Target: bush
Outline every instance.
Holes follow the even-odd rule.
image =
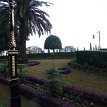
[[[46,72],[48,81],[46,85],[48,93],[53,96],[57,96],[57,97],[61,95],[62,93],[62,85],[60,81],[60,77],[59,79],[60,75],[61,75],[59,70],[55,68],[47,70],[47,74]]]
[[[0,65],[0,74],[5,77],[7,78],[9,74],[8,71],[8,66],[7,62],[4,62],[4,63]]]
[[[77,51],[76,54],[77,62],[78,60],[79,64],[83,64],[82,65],[86,63],[89,65],[90,65],[100,68],[105,68],[107,65],[107,52],[95,51]]]
[[[75,57],[74,59],[69,62],[68,65],[74,68],[75,68],[78,67],[76,68],[80,67],[80,65]]]
[[[38,53],[34,54],[29,54],[26,56],[30,59],[39,58],[44,58],[42,59],[47,58],[45,59],[49,58],[53,58],[53,53]],[[72,58],[70,57],[74,58],[75,56],[75,52],[55,52],[54,54],[54,58]]]

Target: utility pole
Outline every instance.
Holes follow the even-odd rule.
[[[100,30],[96,33],[99,33],[99,49],[101,49],[100,37]]]
[[[98,48],[100,51],[101,47],[100,36],[100,30],[96,33],[98,33],[99,38],[98,42],[99,40],[99,44]],[[95,35],[93,35],[93,39],[95,39]]]
[[[13,0],[8,0],[9,6],[9,42],[8,46],[9,45],[8,55],[8,59],[9,75],[9,80],[8,78],[9,86],[9,92],[8,101],[9,99],[8,107],[21,107],[21,101],[19,89],[19,78],[17,78],[17,57],[18,51],[14,48],[16,48],[16,44],[14,34],[14,11]]]

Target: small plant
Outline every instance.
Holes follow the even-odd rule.
[[[47,70],[47,79],[49,80],[46,85],[47,87],[47,91],[48,91],[50,95],[57,97],[61,95],[62,93],[62,85],[60,81],[60,71],[58,69],[54,68],[53,68],[49,70]]]
[[[72,60],[67,64],[70,66],[75,67],[73,68],[77,67],[80,67],[80,65],[77,60],[76,58]]]
[[[22,72],[24,71],[24,67],[25,69],[27,66],[27,64],[17,64],[17,67],[21,73]]]

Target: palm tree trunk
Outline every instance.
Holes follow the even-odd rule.
[[[18,34],[20,34],[19,47],[19,63],[27,63],[28,62],[26,52],[26,31],[25,20],[24,19],[20,19],[20,33]]]

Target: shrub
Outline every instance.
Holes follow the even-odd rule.
[[[57,96],[57,97],[62,94],[62,85],[59,78],[60,76],[60,71],[58,69],[54,68],[52,69],[47,70],[47,77],[48,81],[46,85],[48,93],[53,96]]]
[[[80,65],[75,57],[74,59],[69,62],[68,65],[74,68],[79,67],[80,67]]]
[[[77,51],[76,53],[76,57],[79,63],[83,65],[85,63],[89,64],[87,65],[92,65],[99,68],[105,68],[107,65],[107,52],[97,51]]]
[[[0,65],[0,74],[5,77],[7,78],[9,74],[8,71],[8,66],[7,62],[4,62],[4,63]]]

